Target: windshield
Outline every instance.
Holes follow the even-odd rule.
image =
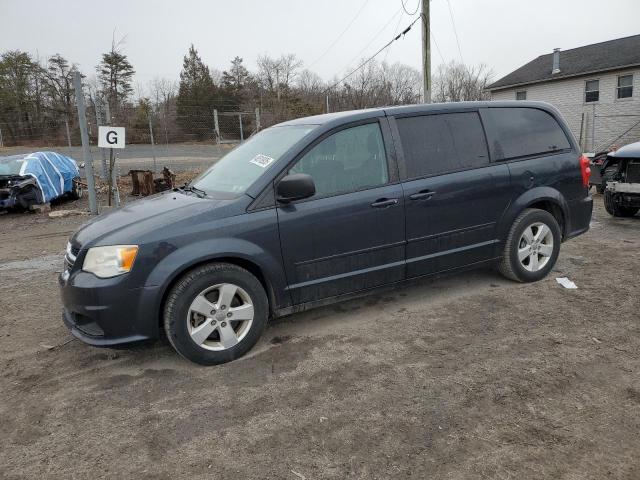
[[[16,156],[0,157],[0,175],[19,175],[21,167],[23,164],[24,155],[18,155]]]
[[[298,125],[294,126],[271,127],[257,134],[228,153],[191,183],[194,187],[208,192],[242,193],[264,173],[292,146],[315,127],[315,125]]]

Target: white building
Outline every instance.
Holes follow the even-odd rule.
[[[536,100],[550,103],[560,110],[584,151],[601,151],[613,145],[620,146],[640,140],[640,35],[622,38],[563,51],[557,49],[552,53],[542,55],[488,86],[492,100]]]

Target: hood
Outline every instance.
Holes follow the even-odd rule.
[[[83,225],[72,238],[72,243],[84,247],[89,246],[123,244],[141,244],[167,234],[167,229],[179,229],[186,224],[192,225],[196,222],[205,222],[234,215],[235,210],[246,207],[242,198],[224,200],[207,198],[200,198],[193,194],[187,194],[176,191],[169,191],[129,203],[122,208],[99,215]]]
[[[640,142],[636,142],[624,146],[620,148],[616,151],[609,154],[609,156],[617,158],[640,158]]]
[[[30,183],[35,183],[32,176],[13,174],[9,174],[7,175],[0,175],[0,188],[12,188],[24,183],[26,181],[30,181]]]

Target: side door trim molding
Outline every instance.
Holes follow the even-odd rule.
[[[491,240],[474,244],[456,248],[433,253],[417,257],[413,257],[406,260],[407,264],[439,257],[451,254],[491,245],[499,243],[498,239]]]

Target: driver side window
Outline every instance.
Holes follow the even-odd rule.
[[[311,198],[320,198],[385,185],[388,181],[388,172],[383,140],[378,122],[348,128],[340,131],[326,138],[308,152],[290,169],[289,173],[302,173],[310,175],[314,181],[317,193]]]

